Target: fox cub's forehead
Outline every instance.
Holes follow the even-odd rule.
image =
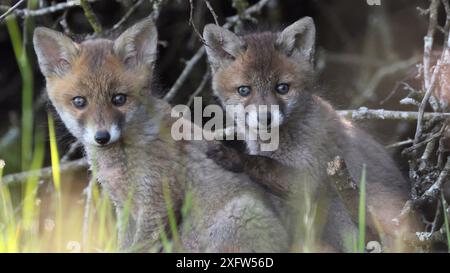
[[[115,93],[139,94],[140,91],[148,87],[150,79],[148,73],[141,73],[141,71],[130,71],[118,56],[114,53],[112,41],[100,39],[85,41],[79,45],[79,55],[72,61],[70,71],[61,77],[52,77],[47,79],[47,89],[50,96],[56,100],[60,100],[63,102],[67,102],[69,98],[77,96],[91,96],[108,98]]]
[[[70,73],[61,78],[55,78],[50,81],[50,85],[58,90],[63,85],[65,92],[76,92],[87,93],[94,92],[99,93],[122,92],[128,92],[137,91],[148,85],[149,79],[149,75],[143,71],[129,71],[119,57],[114,53],[113,46],[113,41],[102,39],[96,39],[83,42],[80,45],[79,55],[73,61]]]
[[[74,73],[80,72],[84,72],[90,75],[102,73],[107,73],[111,74],[115,72],[120,73],[124,68],[119,59],[114,53],[113,48],[113,42],[109,40],[103,39],[95,39],[86,41],[80,44],[80,53],[77,59],[74,64],[73,69]]]
[[[236,64],[242,72],[243,76],[249,80],[257,78],[262,79],[266,79],[268,80],[282,76],[282,74],[296,73],[295,64],[289,61],[283,53],[276,48],[277,33],[265,32],[261,33],[243,36],[242,38],[245,42],[246,46],[244,53],[238,58]]]

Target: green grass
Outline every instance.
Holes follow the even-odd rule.
[[[164,179],[163,182],[163,196],[166,204],[166,208],[168,213],[168,217],[169,225],[172,236],[174,247],[178,247],[179,245],[179,241],[178,230],[177,226],[175,213],[174,210],[169,186],[168,179]]]
[[[11,194],[8,187],[4,186],[2,182],[3,171],[5,164],[2,160],[0,168],[0,199],[1,203],[0,212],[0,252],[18,252],[18,243],[16,233],[17,227],[14,215],[14,211],[11,200]]]
[[[365,243],[366,221],[366,208],[365,210],[366,202],[366,165],[364,164],[363,166],[360,183],[359,203],[358,216],[358,228],[359,232],[358,237],[358,252],[360,253],[364,253],[365,251]]]
[[[108,252],[117,251],[117,224],[113,206],[111,201],[106,193],[100,191],[96,183],[92,183],[90,190],[93,199],[88,202],[83,196],[81,191],[72,191],[73,185],[69,182],[79,183],[85,182],[73,177],[61,176],[60,156],[57,145],[54,119],[48,114],[48,132],[42,127],[35,126],[35,116],[39,114],[34,112],[34,84],[31,39],[34,28],[33,16],[25,18],[21,28],[15,15],[11,15],[6,18],[5,22],[21,77],[22,84],[21,91],[21,110],[20,132],[18,139],[1,151],[0,166],[0,252],[59,252],[69,251]],[[2,183],[2,178],[5,173],[5,167],[10,172],[26,171],[43,168],[46,155],[50,156],[52,175],[51,181],[42,183],[38,176],[30,176],[19,186],[10,187]],[[39,0],[28,0],[27,9],[36,9],[39,5]],[[87,207],[90,213],[87,221],[84,216]],[[86,220],[87,234],[83,233]],[[87,238],[85,244],[83,244],[83,238]],[[49,145],[44,141],[49,138]]]
[[[40,207],[36,205],[38,201],[37,194],[38,194],[39,178],[38,176],[29,176],[26,182],[24,187],[24,191],[22,199],[23,201],[22,214],[21,225],[22,235],[25,239],[24,242],[23,251],[27,252],[31,252],[37,242],[37,238],[35,235],[39,227],[37,221],[39,213]],[[33,153],[33,157],[31,165],[31,169],[34,170],[40,169],[42,167],[45,153],[44,148],[43,141],[44,143],[44,137],[43,132],[39,131],[35,138],[36,143],[35,148]]]
[[[444,223],[444,227],[445,227],[447,243],[448,251],[450,254],[450,233],[448,215],[448,210],[447,212],[448,205],[444,197],[444,195],[441,191],[441,202],[443,207]]]
[[[91,252],[117,252],[116,221],[113,206],[107,194],[99,190],[97,184],[93,184],[93,196],[91,205],[90,226],[96,226],[95,230],[91,228],[87,246],[82,243],[83,235],[82,230],[86,200],[82,198],[81,192],[73,192],[65,189],[63,181],[71,177],[61,177],[59,161],[59,154],[56,143],[53,119],[49,115],[48,126],[48,135],[50,142],[49,151],[45,144],[46,132],[42,130],[37,130],[34,140],[34,146],[32,159],[29,169],[42,169],[45,154],[50,153],[53,173],[51,189],[48,193],[49,184],[40,185],[40,178],[36,176],[29,176],[23,185],[19,198],[12,198],[12,192],[17,191],[1,183],[1,178],[3,174],[3,164],[0,163],[0,252],[76,252],[80,251]]]
[[[60,168],[59,161],[60,161],[56,137],[54,121],[52,116],[48,113],[48,125],[50,145],[50,149],[52,172],[53,184],[55,192],[54,196],[56,208],[56,216],[55,214],[56,222],[56,240],[58,241],[58,245],[61,245],[62,241],[63,218],[62,217],[63,209],[62,205],[61,188],[61,181]]]
[[[22,108],[21,131],[21,166],[23,170],[29,169],[32,157],[33,129],[33,85],[34,81],[33,76],[33,71],[29,61],[26,49],[24,45],[18,23],[14,15],[11,15],[6,18],[6,24],[15,55],[22,79]]]

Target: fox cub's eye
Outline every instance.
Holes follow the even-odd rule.
[[[118,106],[123,106],[126,102],[127,98],[125,94],[118,94],[113,96],[112,101],[113,105]]]
[[[289,85],[284,83],[283,83],[276,85],[276,91],[280,94],[284,94],[288,93],[289,89]]]
[[[248,86],[239,86],[237,90],[240,95],[244,97],[249,96],[251,92],[251,88]]]
[[[72,100],[73,105],[77,108],[80,109],[84,108],[87,104],[87,101],[85,97],[77,96],[78,97],[74,97]]]

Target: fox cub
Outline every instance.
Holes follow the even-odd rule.
[[[333,188],[328,187],[327,164],[336,156],[341,156],[345,161],[351,175],[359,183],[364,163],[367,167],[367,203],[371,213],[366,217],[373,217],[377,227],[373,227],[389,238],[395,237],[399,231],[392,220],[398,215],[409,196],[409,186],[393,161],[381,145],[349,121],[339,116],[328,102],[314,94],[314,58],[316,30],[313,20],[307,16],[292,24],[279,33],[267,32],[239,36],[228,30],[215,25],[207,25],[204,30],[205,47],[213,75],[212,86],[214,94],[223,106],[240,105],[245,107],[249,105],[263,106],[270,110],[246,113],[245,128],[237,128],[238,132],[249,128],[259,128],[261,120],[265,120],[270,128],[279,129],[279,148],[273,151],[262,151],[259,140],[245,139],[247,146],[247,155],[242,155],[242,163],[250,176],[263,183],[273,192],[285,196],[292,196],[293,192],[303,191],[305,186],[300,184],[309,183],[308,187],[315,192],[325,191],[325,195],[330,196],[330,204],[322,211],[329,211],[323,233],[333,247],[342,250],[344,237],[355,230],[356,219],[352,219],[344,206],[345,200],[340,200]],[[271,110],[274,105],[279,107]]]
[[[157,52],[157,31],[152,21],[147,19],[131,27],[114,40],[99,38],[76,43],[61,33],[42,27],[36,29],[34,35],[34,45],[41,71],[45,77],[48,95],[57,112],[70,132],[83,143],[86,154],[99,182],[109,194],[117,209],[119,217],[127,203],[131,201],[130,216],[127,227],[119,233],[123,250],[131,249],[160,251],[160,236],[162,231],[168,232],[170,209],[177,219],[178,234],[172,234],[173,243],[180,251],[199,252],[209,251],[218,252],[278,252],[287,250],[287,235],[266,193],[246,176],[224,170],[205,155],[207,147],[203,142],[175,142],[170,135],[170,128],[174,121],[170,116],[170,108],[168,104],[151,96],[151,84]]]

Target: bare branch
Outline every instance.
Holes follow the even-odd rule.
[[[407,140],[402,141],[395,143],[391,144],[386,146],[387,149],[390,149],[400,147],[414,143],[413,142],[412,138]]]
[[[359,201],[360,195],[359,188],[357,184],[354,180],[349,171],[344,160],[341,157],[337,156],[333,160],[327,163],[327,169],[326,171],[331,183],[333,184],[332,187],[336,189],[336,191],[340,197],[352,218],[354,219],[358,219],[359,205]],[[374,235],[378,233],[375,229],[376,226],[371,217],[367,217],[366,224],[370,231],[369,235],[375,239]],[[371,212],[371,208],[366,206],[366,211],[370,213]]]
[[[187,61],[184,69],[174,84],[164,98],[167,102],[173,99],[190,74],[194,67],[197,63],[203,56],[205,52],[205,48],[201,47],[190,60]]]
[[[14,5],[8,9],[5,13],[0,16],[0,22],[2,22],[5,18],[16,10],[25,0],[21,0],[19,1]]]
[[[355,120],[369,119],[388,120],[418,120],[419,113],[415,112],[399,111],[395,111],[380,109],[375,110],[369,109],[365,107],[362,107],[357,110],[341,110],[337,111],[339,115],[348,118]],[[436,117],[450,118],[450,113],[424,113],[423,120],[429,120]]]
[[[70,145],[69,149],[65,155],[61,158],[61,162],[65,162],[69,161],[69,160],[76,152],[81,146],[82,148],[82,144],[81,142],[77,140]]]
[[[34,10],[26,9],[14,9],[13,11],[17,16],[24,17],[31,17],[42,16],[61,11],[66,10],[70,8],[80,6],[80,0],[71,0],[73,1],[69,1],[52,5],[44,8]],[[98,0],[96,0],[88,0],[88,2],[94,2]]]
[[[427,34],[424,38],[424,54],[423,58],[424,70],[423,75],[424,73],[424,89],[427,90],[429,89],[431,77],[431,64],[430,66],[431,58],[431,52],[433,47],[434,41],[435,30],[436,30],[438,24],[437,19],[438,21],[438,9],[440,4],[440,0],[432,0],[429,9],[429,25],[428,29]]]
[[[189,0],[190,8],[189,19],[189,23],[192,27],[195,33],[198,37],[200,41],[201,41],[203,45],[205,42],[201,34],[197,28],[194,22],[193,16],[194,6],[193,0]]]
[[[129,9],[126,13],[121,19],[120,21],[115,24],[112,28],[112,30],[116,30],[117,29],[131,16],[144,1],[145,0],[139,0],[130,8]]]
[[[416,132],[414,140],[415,143],[417,143],[421,134],[422,134],[422,122],[424,118],[424,112],[428,102],[434,90],[437,83],[437,81],[438,75],[441,69],[441,65],[444,59],[445,59],[445,55],[447,54],[448,48],[445,48],[440,60],[438,60],[438,62],[434,70],[429,88],[428,88],[422,101],[419,107],[419,111],[417,121],[417,125]]]
[[[216,25],[219,25],[218,18],[218,17],[211,5],[209,1],[208,0],[204,0],[206,5],[214,19]]]
[[[22,183],[27,180],[27,178],[34,176],[40,177],[42,179],[52,179],[52,167],[47,167],[42,169],[24,172],[13,174],[7,175],[3,177],[2,182],[5,185],[16,185]],[[60,167],[60,173],[66,173],[75,172],[87,169],[89,165],[85,159],[79,159],[74,161],[68,162],[61,162]]]
[[[362,94],[353,101],[354,105],[359,105],[363,104],[366,100],[371,98],[374,94],[377,88],[384,79],[388,76],[393,75],[400,72],[408,69],[412,67],[420,61],[419,56],[414,56],[409,59],[397,61],[390,64],[385,65],[379,68],[371,78],[365,89],[365,91],[361,93]]]
[[[201,93],[201,92],[204,88],[208,81],[211,76],[211,72],[208,71],[203,77],[201,82],[195,91],[190,97],[188,101],[187,106],[190,107],[194,99],[197,95]]]
[[[249,16],[256,13],[259,13],[262,9],[270,0],[260,0],[260,1],[246,9],[244,12],[245,17],[246,16]],[[227,22],[231,24],[235,23],[240,20],[240,16],[239,15],[235,15],[227,18]],[[228,27],[228,28],[232,26],[230,25],[224,24]]]
[[[444,184],[448,179],[450,172],[450,155],[448,158],[447,156],[447,161],[445,167],[444,167],[435,183],[429,188],[425,192],[421,197],[415,200],[413,200],[413,202],[416,207],[430,200],[434,200],[439,197],[439,194]]]

